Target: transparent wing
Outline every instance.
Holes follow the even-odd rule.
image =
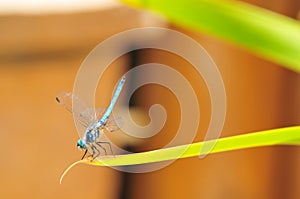
[[[105,126],[106,130],[110,131],[108,132],[113,132],[119,130],[121,126],[122,128],[123,124],[123,120],[122,117],[118,116],[117,117],[109,118],[106,123]]]
[[[95,111],[96,120],[99,121],[100,121],[103,116],[103,115],[105,111],[105,109],[103,108],[96,108]]]
[[[123,121],[122,117],[118,116],[116,117],[109,117],[106,122],[104,127],[105,127],[106,130],[110,132],[113,132],[120,129],[123,125]],[[106,110],[103,108],[99,108],[95,109],[96,114],[96,118],[98,122],[101,120]]]
[[[66,109],[70,112],[74,114],[75,119],[79,121],[80,123],[86,127],[93,123],[93,122],[95,119],[95,111],[92,109],[87,107],[85,103],[76,96],[71,93],[67,92],[60,92],[56,97],[56,101],[60,104]],[[72,109],[72,100],[74,104],[75,109]]]

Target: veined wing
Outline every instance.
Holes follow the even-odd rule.
[[[123,126],[123,121],[122,117],[118,116],[116,117],[110,117],[107,119],[105,125],[104,123],[104,127],[107,131],[111,132],[115,132],[113,131],[119,130],[119,128]],[[102,108],[98,108],[94,111],[96,111],[96,117],[98,122],[102,119],[105,111],[106,110]]]
[[[105,125],[105,129],[109,131],[109,132],[113,132],[119,130],[121,126],[122,128],[123,124],[123,120],[122,117],[118,116],[117,117],[109,118],[108,119]]]
[[[87,107],[85,103],[83,101],[73,94],[68,92],[60,92],[56,97],[56,101],[60,104],[66,109],[70,112],[74,114],[75,119],[79,121],[80,123],[86,127],[93,123],[93,122],[95,119],[95,113],[93,110],[93,109]],[[73,101],[74,108],[73,110],[72,101]]]

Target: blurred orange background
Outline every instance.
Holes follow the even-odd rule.
[[[217,65],[223,78],[227,96],[227,114],[224,128],[221,137],[225,137],[249,132],[300,124],[300,75],[258,57],[234,45],[195,31],[184,29],[144,12],[120,5],[110,7],[90,9],[72,12],[42,12],[33,14],[3,13],[0,17],[0,118],[2,162],[0,166],[0,198],[110,198],[114,199],[123,198],[206,198],[215,199],[228,198],[233,199],[248,198],[265,199],[300,198],[298,186],[300,182],[300,148],[290,146],[276,146],[242,150],[210,155],[203,159],[193,158],[179,160],[164,169],[144,174],[135,174],[123,173],[110,168],[81,165],[75,167],[66,176],[61,186],[59,183],[60,174],[72,163],[80,158],[82,154],[76,147],[77,135],[72,116],[55,102],[55,95],[62,90],[72,90],[77,71],[86,56],[97,44],[112,35],[131,28],[149,26],[161,26],[171,28],[184,33],[197,40],[209,53]],[[135,145],[131,143],[130,147],[138,151],[142,151],[159,148],[173,136],[171,132],[175,132],[178,125],[179,113],[177,100],[166,90],[157,86],[145,86],[135,93],[135,106],[145,111],[152,103],[159,103],[166,107],[168,118],[166,125],[159,134]],[[189,63],[171,53],[147,49],[138,53],[136,64],[155,62],[165,64],[172,67],[188,77],[193,84],[200,82],[196,89],[201,111],[201,122],[195,142],[202,140],[210,118],[209,99],[206,87],[200,78],[195,77]],[[97,104],[104,106],[109,103],[109,96],[104,95],[113,88],[110,83],[116,81],[123,71],[116,70],[117,66],[123,67],[124,71],[129,69],[130,56],[123,56],[112,64],[105,77],[106,81],[100,82],[102,88],[107,88],[97,100]],[[298,1],[249,1],[249,2],[291,17],[296,18],[300,8]]]

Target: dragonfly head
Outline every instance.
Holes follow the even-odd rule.
[[[85,141],[81,139],[79,139],[77,143],[77,145],[78,149],[82,150],[86,150],[87,149],[87,145]]]

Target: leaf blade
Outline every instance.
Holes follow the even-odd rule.
[[[242,149],[265,146],[282,145],[300,145],[300,126],[296,126],[292,127],[289,127],[269,130],[235,136],[224,138],[219,138],[214,148],[208,153],[210,154]],[[97,160],[93,161],[87,159],[80,162],[84,163],[97,166],[120,166],[142,164],[151,163],[169,160],[199,156],[200,149],[204,142],[196,143],[174,147],[167,148],[163,149],[125,155],[121,155],[113,157],[106,157],[102,161]]]
[[[264,9],[253,6],[243,2],[223,0],[184,0],[166,0],[162,1],[158,0],[120,0],[123,2],[136,7],[148,9],[163,15],[172,22],[179,25],[211,34],[239,45],[262,57],[282,65],[282,66],[299,73],[300,71],[300,61],[299,57],[300,51],[300,23],[285,16],[268,11]]]

